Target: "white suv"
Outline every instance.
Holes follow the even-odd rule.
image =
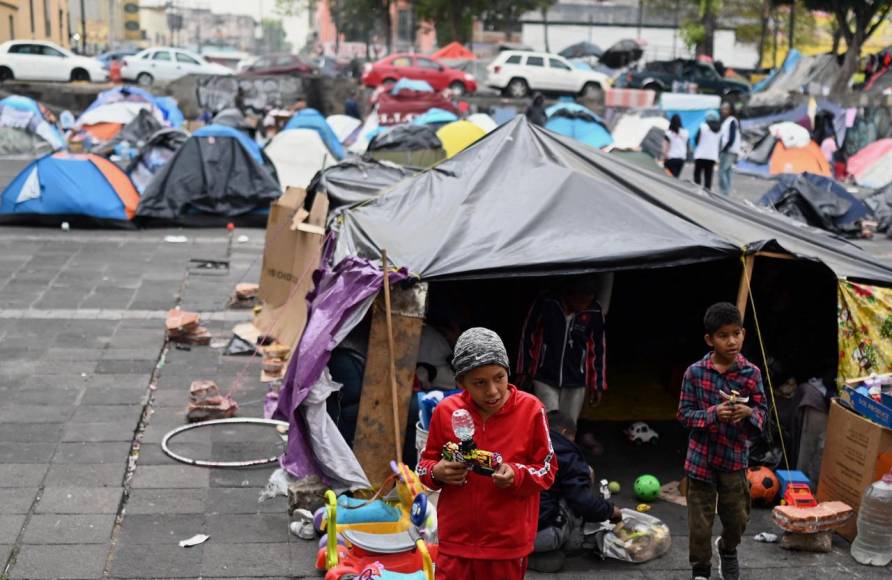
[[[31,40],[7,41],[0,46],[0,82],[10,80],[53,81],[80,81],[105,82],[108,77],[102,63],[95,59],[77,55],[52,42]]]
[[[144,50],[132,56],[125,57],[122,69],[122,79],[129,81],[135,81],[144,86],[149,86],[157,82],[170,82],[190,74],[215,75],[229,76],[233,74],[232,70],[222,65],[208,62],[202,57],[197,54],[181,49],[169,47],[152,47]]]
[[[508,96],[518,98],[526,97],[530,91],[541,91],[551,93],[569,93],[587,96],[594,96],[610,86],[609,78],[605,74],[595,71],[578,69],[561,56],[549,53],[520,51],[503,51],[488,67],[487,85],[501,91]]]

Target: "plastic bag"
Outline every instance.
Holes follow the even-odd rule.
[[[671,546],[671,538],[668,526],[656,517],[627,509],[622,509],[622,522],[615,525],[605,523],[604,532],[600,537],[597,544],[602,557],[633,563],[640,563],[649,561],[659,557],[668,552]]]

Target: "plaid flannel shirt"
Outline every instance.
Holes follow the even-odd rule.
[[[685,470],[689,477],[705,481],[712,482],[716,471],[729,472],[747,468],[750,443],[750,438],[762,431],[767,411],[760,370],[741,355],[726,372],[720,373],[713,363],[711,353],[687,369],[683,381],[677,418],[690,432]],[[729,394],[735,389],[743,397],[749,396],[748,405],[752,407],[753,413],[749,418],[737,424],[721,422],[717,419],[716,407],[725,401],[720,392]]]

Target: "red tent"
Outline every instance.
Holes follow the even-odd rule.
[[[378,109],[379,121],[382,126],[393,125],[410,121],[416,116],[424,113],[432,108],[439,108],[458,114],[457,110],[451,101],[439,93],[429,92],[421,92],[407,89],[401,91],[396,95],[392,95],[389,91],[381,93],[378,99]]]
[[[435,59],[458,60],[477,60],[476,55],[458,42],[452,42],[430,56]]]

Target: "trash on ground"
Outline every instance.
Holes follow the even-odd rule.
[[[293,514],[299,509],[304,509],[314,512],[325,504],[324,493],[329,488],[318,476],[314,474],[288,484],[289,514]]]
[[[240,235],[236,238],[237,243],[246,243],[251,239],[246,235]]]
[[[610,558],[627,562],[641,563],[660,557],[671,548],[671,538],[668,526],[656,517],[626,509],[622,509],[622,521],[614,525],[605,522],[595,536],[596,545],[595,550],[604,558]]]
[[[164,237],[164,242],[169,243],[184,243],[188,242],[188,237],[180,235],[179,236],[175,235],[169,235]]]
[[[250,322],[244,322],[233,327],[233,335],[225,349],[224,354],[228,356],[249,355],[256,353],[258,342],[261,336],[260,330]]]
[[[180,547],[186,548],[191,547],[202,544],[210,538],[210,536],[205,534],[197,534],[187,539],[183,540],[179,542]]]
[[[659,494],[659,499],[682,506],[686,507],[687,503],[685,495],[681,491],[679,481],[671,481],[661,486]]]
[[[775,543],[779,540],[777,534],[766,532],[761,532],[754,535],[754,541],[764,543]]]
[[[187,407],[187,421],[191,423],[196,422],[234,417],[239,407],[236,401],[229,395],[224,396],[220,394],[218,385],[213,380],[197,380],[192,382]]]
[[[198,314],[176,308],[168,311],[166,322],[167,335],[169,340],[176,343],[202,345],[209,345],[211,337],[207,328],[200,326],[200,319]]]

